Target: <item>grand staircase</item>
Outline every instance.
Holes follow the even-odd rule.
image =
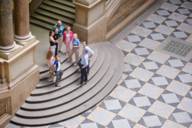
[[[31,24],[33,24],[46,29],[50,30],[55,23],[56,25],[56,23],[58,19],[62,21],[66,24],[72,26],[75,21],[75,6],[73,2],[73,0],[43,0],[43,1],[39,7],[35,11],[32,15],[30,20]]]
[[[11,124],[17,126],[17,125],[21,126],[36,127],[57,123],[66,120],[83,113],[84,112],[93,107],[97,104],[111,92],[115,87],[121,76],[123,67],[123,56],[120,50],[110,43],[106,42],[107,43],[102,43],[98,44],[90,45],[95,52],[94,56],[91,59],[91,67],[87,84],[83,85],[79,85],[80,74],[77,66],[74,66],[70,63],[66,61],[66,57],[62,59],[62,66],[63,74],[62,81],[59,82],[60,87],[55,87],[53,82],[48,82],[48,69],[43,69],[40,73],[41,78],[39,83],[34,91],[32,91],[31,96],[26,99],[26,101],[17,112],[11,121]]]

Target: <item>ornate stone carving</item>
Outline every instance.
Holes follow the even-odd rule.
[[[7,97],[7,98],[0,99],[0,117],[7,113],[7,114],[11,114],[11,97]]]

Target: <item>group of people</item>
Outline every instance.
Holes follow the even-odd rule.
[[[65,26],[62,22],[61,20],[58,20],[56,24],[54,25],[52,30],[50,30],[49,36],[50,44],[49,49],[47,53],[48,67],[49,67],[50,81],[55,81],[55,86],[58,86],[58,82],[61,80],[63,72],[61,69],[60,55],[64,55],[67,56],[69,62],[73,63],[76,67],[78,65],[80,69],[81,73],[81,80],[80,84],[86,84],[88,79],[87,80],[90,66],[90,59],[94,53],[94,52],[91,48],[87,46],[86,42],[83,42],[83,51],[81,55],[80,54],[80,49],[81,43],[78,37],[77,33],[75,33],[71,30],[71,26]],[[65,51],[62,51],[62,47],[64,43],[65,49]],[[73,62],[73,55],[75,55],[75,59]],[[56,80],[53,79],[56,77]]]

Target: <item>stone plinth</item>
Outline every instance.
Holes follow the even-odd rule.
[[[106,19],[104,13],[105,15],[105,0],[77,0],[75,1],[76,9],[76,22],[74,25],[74,31],[78,33],[81,40],[89,42],[89,43],[102,41],[105,39],[106,27],[103,26],[106,26]]]
[[[4,127],[12,116],[24,102],[27,97],[28,97],[39,81],[39,75],[38,66],[36,65],[34,57],[35,53],[35,49],[37,45],[39,42],[38,41],[34,39],[34,42],[29,42],[31,43],[25,42],[26,43],[30,44],[25,46],[17,44],[15,49],[13,51],[5,53],[4,52],[0,52],[0,127]]]

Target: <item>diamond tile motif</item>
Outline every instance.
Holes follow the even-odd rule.
[[[145,49],[147,48],[138,47],[134,49],[135,53],[140,56],[145,55],[146,55],[150,54],[149,50]]]
[[[156,14],[152,14],[147,18],[147,20],[160,24],[167,18],[165,18]]]
[[[136,45],[125,40],[123,40],[119,41],[116,45],[117,47],[124,51],[129,52],[136,47]]]
[[[108,111],[109,110],[118,110],[122,108],[120,102],[117,100],[105,100],[104,103]]]
[[[162,124],[159,118],[157,117],[159,116],[151,115],[153,116],[149,116],[143,117],[143,119],[145,123],[148,127],[157,127],[162,125]]]
[[[128,37],[127,37],[129,42],[136,43],[141,41],[142,40],[140,36],[136,35],[128,35]]]
[[[178,22],[177,22],[174,20],[166,20],[165,23],[167,26],[172,27],[177,27],[178,26]]]
[[[178,75],[179,79],[184,83],[191,83],[192,81],[192,75],[188,74],[182,74]]]
[[[136,93],[137,92],[131,91],[131,90],[121,86],[118,86],[110,95],[113,97],[123,101],[128,102]]]
[[[180,71],[177,69],[164,65],[157,71],[157,74],[161,74],[159,75],[165,76],[171,79],[173,79],[177,76]]]
[[[144,114],[146,112],[142,109],[141,109],[129,104],[128,104],[117,114],[119,115],[134,122],[138,122]]]
[[[175,108],[171,106],[161,102],[157,101],[149,108],[149,110],[148,111],[155,114],[167,119],[168,119],[168,118],[174,110]]]
[[[169,0],[170,3],[177,5],[182,4],[181,0]]]
[[[78,116],[76,117],[71,119],[60,123],[59,124],[67,128],[75,128],[79,126],[85,119],[86,118],[82,116]]]
[[[186,1],[182,4],[182,7],[189,9],[192,9],[192,2]]]
[[[163,94],[161,95],[162,97],[165,102],[165,103],[169,104],[178,103],[179,101],[178,96],[177,98],[176,94],[172,93],[167,93],[169,94]]]
[[[149,38],[150,38],[156,41],[161,41],[165,39],[166,38],[163,34],[155,32],[154,32],[150,34]]]
[[[107,111],[104,109],[97,107],[87,118],[90,120],[94,121],[104,126],[108,125],[112,120],[115,116],[115,114],[111,112]]]
[[[187,16],[182,15],[178,13],[173,13],[168,17],[171,19],[179,22],[183,22],[187,17]]]
[[[180,112],[176,113],[173,113],[173,116],[178,123],[192,123],[192,119],[188,113],[186,112]]]
[[[179,109],[186,111],[190,113],[192,113],[192,108],[191,110],[192,103],[192,99],[187,98],[183,98],[179,105],[178,106]]]
[[[173,80],[170,84],[166,89],[179,95],[184,96],[185,96],[190,89],[190,87],[184,84],[177,81]]]
[[[129,124],[128,120],[124,119],[121,119],[117,120],[113,120],[112,123],[114,127],[115,128],[131,128],[130,124]]]
[[[144,60],[144,58],[134,54],[131,53],[127,55],[124,59],[125,62],[132,65],[137,66],[139,66]]]
[[[174,30],[174,29],[165,25],[160,25],[154,30],[157,32],[159,32],[166,35],[170,35]]]
[[[173,12],[179,7],[177,6],[166,2],[162,4],[161,7],[163,9]]]
[[[160,9],[156,11],[157,14],[163,16],[167,17],[168,16],[170,15],[170,12],[166,10]]]
[[[156,27],[157,26],[156,23],[150,21],[146,21],[142,23],[143,26],[148,29],[152,29]]]
[[[179,13],[179,14],[186,15],[190,14],[190,11],[188,9],[184,8],[179,8],[175,11]]]
[[[192,26],[185,23],[183,23],[176,29],[183,31],[187,33],[192,33]]]
[[[98,105],[82,114],[72,119],[48,126],[38,127],[39,128],[192,128],[192,60],[191,56],[192,48],[192,0],[163,0],[155,3],[151,9],[145,11],[149,11],[135,21],[132,26],[128,26],[113,39],[111,40],[113,44],[121,50],[124,55],[124,69],[123,74],[116,87],[111,93],[111,94],[102,101]],[[22,127],[11,124],[9,124],[8,128],[20,128]]]
[[[148,29],[138,26],[136,26],[132,31],[132,33],[136,34],[142,37],[147,37],[152,31]]]
[[[147,48],[150,49],[154,50],[155,49],[161,44],[160,42],[147,38],[145,38],[139,45]]]
[[[183,67],[184,65],[182,61],[178,59],[170,59],[172,60],[168,60],[168,63],[173,67],[177,67],[175,68],[179,67]]]
[[[163,64],[168,60],[170,56],[166,54],[159,52],[153,51],[155,52],[153,52],[148,56],[149,57],[147,58],[160,63]]]
[[[145,61],[147,62],[143,62],[144,67],[149,70],[154,70],[159,68],[158,64],[152,61]]]
[[[136,106],[141,107],[150,106],[151,104],[150,100],[148,100],[150,99],[145,96],[139,96],[141,97],[137,97],[133,98],[134,103],[135,101]]]
[[[80,125],[80,128],[98,128],[96,123],[90,122],[92,123],[85,123]]]
[[[153,73],[147,70],[141,68],[137,68],[129,75],[131,76],[138,79],[146,82],[152,77]],[[144,74],[146,75],[143,75]]]
[[[192,63],[187,63],[183,69],[181,70],[187,73],[192,74],[192,69],[191,71],[192,67]]]
[[[167,79],[165,77],[161,76],[156,76],[158,77],[152,77],[152,80],[155,85],[160,86],[165,86],[169,84]]]
[[[125,80],[126,87],[130,89],[140,88],[141,86],[140,82],[136,79],[132,79],[128,80]]]
[[[184,126],[169,120],[167,120],[162,127],[163,128],[187,128]]]
[[[173,31],[173,36],[176,38],[182,39],[183,37],[183,39],[187,38],[187,34],[185,32],[179,31],[175,31],[174,33]]]
[[[139,93],[140,93],[149,97],[154,98],[152,99],[157,99],[161,94],[163,91],[164,90],[160,88],[155,86],[148,83],[144,85],[139,91]]]

